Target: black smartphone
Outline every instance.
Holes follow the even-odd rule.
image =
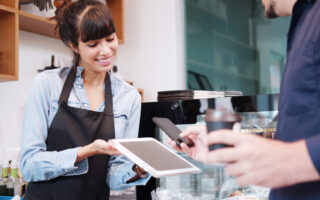
[[[175,141],[178,147],[180,147],[180,143],[184,143],[187,144],[188,147],[190,147],[194,146],[194,144],[191,140],[187,138],[183,138],[179,137],[179,135],[181,132],[181,130],[177,128],[177,127],[172,121],[167,118],[153,117],[152,120],[155,124],[165,132],[171,139]]]

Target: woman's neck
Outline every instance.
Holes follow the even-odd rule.
[[[98,87],[104,85],[106,73],[105,72],[99,73],[94,72],[86,70],[83,70],[82,74],[83,82],[85,85],[94,87]]]

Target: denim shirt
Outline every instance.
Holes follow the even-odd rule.
[[[49,70],[43,72],[37,76],[33,84],[31,92],[26,105],[24,117],[20,163],[20,168],[24,179],[29,182],[43,181],[53,179],[60,176],[72,176],[84,174],[88,172],[88,160],[86,159],[74,164],[77,156],[78,147],[59,151],[46,151],[46,142],[48,130],[59,107],[58,102],[63,85],[71,68],[59,68],[61,69]],[[138,134],[141,104],[141,99],[139,94],[136,89],[125,82],[111,75],[111,83],[113,103],[115,138],[137,138]],[[125,182],[137,174],[132,169],[134,164],[124,156],[111,156],[109,163],[109,171],[106,178],[107,183],[110,189],[115,190],[124,190],[136,185],[145,185],[150,178],[150,175],[143,179],[139,179],[134,182],[128,184]],[[77,73],[73,88],[68,101],[68,105],[73,107],[85,109],[90,109],[89,101],[83,83],[82,75],[83,67],[77,67]],[[104,101],[96,111],[103,112],[105,106]]]

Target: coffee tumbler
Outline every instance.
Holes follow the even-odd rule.
[[[239,115],[239,114],[232,112],[224,112],[211,109],[208,109],[206,112],[205,118],[204,119],[206,123],[208,133],[212,131],[214,131],[222,129],[230,129],[232,130],[235,123],[239,123],[241,122],[241,118]],[[214,145],[209,145],[209,149],[210,151],[221,148],[227,147],[230,145],[220,144],[212,144]]]

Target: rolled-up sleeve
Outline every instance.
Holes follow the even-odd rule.
[[[151,177],[148,173],[146,178],[141,179],[137,179],[136,181],[129,183],[125,183],[137,174],[132,170],[134,163],[129,160],[124,156],[113,156],[110,158],[109,165],[109,172],[107,178],[107,183],[110,189],[113,190],[125,190],[137,185],[145,185]]]

